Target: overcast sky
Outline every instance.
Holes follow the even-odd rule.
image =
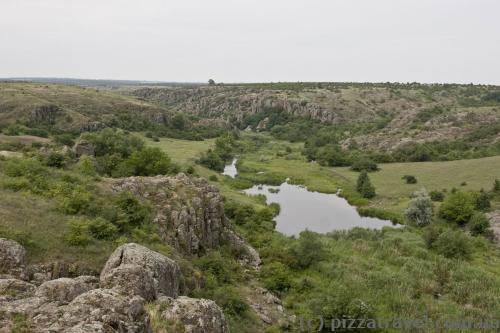
[[[211,78],[219,82],[308,81],[370,81],[490,83],[500,84],[500,0],[200,0],[0,0],[0,77],[62,77],[204,82]]]

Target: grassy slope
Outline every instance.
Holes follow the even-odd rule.
[[[496,178],[500,178],[500,156],[495,156],[486,158],[467,160],[440,162],[401,163],[385,164],[380,165],[381,170],[370,174],[371,179],[376,188],[380,203],[386,208],[393,210],[401,210],[406,207],[409,195],[413,192],[423,187],[429,191],[446,189],[449,190],[454,187],[466,190],[479,190],[482,188],[486,190],[491,189],[493,183]],[[359,173],[351,171],[349,168],[334,168],[333,170],[341,176],[346,178],[353,184],[355,183]],[[418,184],[407,184],[401,178],[405,175],[413,175],[418,179]],[[461,186],[464,181],[467,185]]]
[[[63,110],[62,114],[71,116],[71,122],[61,116],[57,120],[58,126],[62,128],[76,128],[90,121],[101,121],[125,112],[135,113],[140,112],[149,112],[153,113],[165,111],[165,109],[139,100],[130,96],[126,96],[107,91],[71,86],[22,83],[0,83],[0,124],[5,125],[20,120],[24,121],[28,120],[32,111],[37,107],[45,105],[57,105]]]

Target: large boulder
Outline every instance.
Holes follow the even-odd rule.
[[[98,287],[98,279],[90,276],[82,276],[74,279],[68,278],[61,278],[45,282],[38,287],[35,293],[35,296],[45,298],[50,301],[55,301],[63,303],[68,303],[81,294]]]
[[[26,261],[26,252],[24,248],[19,244],[15,241],[2,238],[0,238],[0,278],[17,278],[23,280],[28,280],[28,273]]]
[[[35,292],[36,286],[32,284],[22,280],[16,279],[0,279],[0,302],[6,300],[12,300],[29,297],[33,296],[34,292]]]
[[[106,271],[101,278],[101,287],[115,290],[120,292],[123,294],[132,296],[137,295],[142,297],[147,301],[152,301],[156,299],[157,295],[157,291],[155,287],[155,282],[150,271],[144,267],[134,264],[124,264]]]
[[[176,262],[169,258],[159,253],[153,251],[143,246],[134,243],[130,243],[118,247],[111,255],[105,265],[101,273],[101,282],[102,286],[109,286],[113,284],[123,284],[117,288],[122,290],[131,283],[126,281],[127,277],[133,278],[134,281],[142,277],[146,280],[141,283],[141,287],[146,288],[145,295],[148,300],[153,294],[173,297],[177,297],[179,294],[183,277],[180,268]],[[140,267],[150,275],[129,266],[123,267],[119,270],[113,270],[123,265],[135,265]],[[154,293],[148,285],[149,275],[152,279]]]
[[[196,299],[183,296],[173,299],[164,297],[159,302],[161,307],[166,309],[161,314],[161,318],[166,321],[179,323],[180,325],[184,327],[184,332],[189,333],[228,333],[229,331],[227,322],[221,309],[214,301],[203,299]]]
[[[144,307],[145,300],[140,297],[130,297],[122,295],[115,291],[107,289],[95,289],[77,296],[69,305],[57,306],[52,303],[48,303],[43,306],[38,307],[31,316],[31,324],[42,332],[121,332],[147,333],[151,332],[151,328],[149,318],[145,312]]]

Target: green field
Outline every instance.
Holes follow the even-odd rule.
[[[398,213],[402,213],[407,206],[411,193],[425,187],[428,191],[445,189],[449,191],[454,187],[458,189],[471,190],[490,189],[495,179],[500,177],[500,156],[464,160],[440,162],[422,162],[381,164],[378,172],[370,173],[370,177],[377,190],[377,197],[370,202],[360,198],[354,190],[358,173],[347,168],[325,167],[313,162],[307,162],[301,154],[302,144],[270,139],[266,144],[256,151],[242,154],[240,161],[241,176],[264,180],[271,175],[284,180],[287,176],[294,182],[304,184],[311,190],[327,193],[335,193],[340,187],[348,199],[355,204],[366,204]],[[182,166],[194,164],[199,155],[214,146],[214,140],[196,141],[169,139],[162,138],[159,143],[148,140],[149,144],[156,146],[167,152],[174,161]],[[220,180],[217,185],[226,196],[236,196],[242,199],[239,193],[225,184],[224,177],[219,175]],[[217,173],[200,166],[196,166],[197,173],[201,176],[206,177]],[[417,184],[406,184],[402,177],[405,175],[414,175],[418,180]],[[286,152],[287,147],[291,148],[292,152]]]
[[[150,139],[144,138],[149,145],[153,147],[157,147],[167,152],[174,162],[180,164],[181,166],[192,165],[196,162],[195,161],[201,154],[214,146],[215,139],[209,139],[202,141],[193,141],[176,139],[166,138],[160,138],[158,142],[156,142]]]
[[[438,162],[396,163],[379,165],[381,171],[370,173],[370,177],[374,185],[379,196],[378,200],[382,202],[386,208],[400,210],[405,208],[410,194],[415,191],[425,187],[428,191],[445,189],[449,191],[454,187],[458,189],[469,190],[479,190],[482,188],[486,190],[490,190],[495,179],[500,177],[500,156],[495,156],[486,158],[454,161]],[[333,168],[334,172],[350,181],[354,185],[358,176],[357,172],[352,171],[348,168]],[[402,177],[405,175],[414,175],[417,179],[417,184],[406,184]]]

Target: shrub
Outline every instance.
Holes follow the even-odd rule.
[[[496,193],[500,193],[500,181],[499,179],[495,179],[494,182],[493,186],[492,191]]]
[[[62,145],[73,146],[74,144],[74,137],[70,134],[59,134],[61,135],[56,135],[54,138],[55,142]]]
[[[409,223],[414,225],[421,226],[428,225],[432,220],[432,202],[430,198],[425,189],[420,190],[422,191],[418,191],[413,194],[413,197],[409,204],[408,208],[405,211],[405,216]]]
[[[288,290],[291,286],[291,281],[290,272],[288,268],[283,264],[279,262],[273,262],[264,266],[261,271],[261,275],[263,279],[265,288],[275,292],[284,292]]]
[[[194,166],[190,165],[186,170],[186,173],[191,175],[195,173],[195,169]]]
[[[379,170],[378,166],[377,165],[373,160],[367,159],[362,159],[355,162],[350,166],[351,170],[361,172],[361,171],[365,171],[370,172]]]
[[[443,201],[445,196],[443,192],[435,190],[434,190],[429,193],[429,194],[432,201],[436,201],[441,202]]]
[[[459,259],[470,259],[472,255],[472,248],[471,243],[468,236],[461,231],[457,230],[448,230],[438,236],[438,237],[434,244],[434,247],[438,253],[448,258]]]
[[[92,237],[89,231],[89,227],[87,221],[75,219],[69,222],[69,231],[65,237],[65,241],[71,245],[76,246],[86,246],[92,241]]]
[[[296,268],[301,269],[305,269],[309,267],[313,264],[322,260],[326,257],[326,251],[324,246],[319,235],[313,232],[307,230],[300,233],[299,239],[295,242],[293,247],[291,249],[291,253],[296,259]]]
[[[224,170],[225,164],[224,160],[220,157],[220,155],[215,152],[211,150],[207,150],[209,151],[201,157],[198,162],[202,165],[203,165],[212,170],[216,171],[221,172]]]
[[[477,210],[484,211],[488,211],[491,207],[490,198],[488,193],[487,193],[483,190],[482,190],[476,195],[475,200],[475,207]]]
[[[466,192],[455,192],[450,195],[445,199],[440,208],[439,215],[447,221],[454,222],[460,225],[466,224],[470,219],[474,213],[475,203],[474,199],[470,193]]]
[[[78,170],[83,174],[89,176],[95,176],[97,175],[95,158],[92,157],[87,155],[82,155],[84,156],[81,156],[77,166]]]
[[[92,237],[99,240],[104,239],[112,239],[116,237],[118,230],[116,226],[102,218],[96,218],[96,219],[88,221],[88,230]]]
[[[123,221],[117,221],[122,229],[126,229],[129,227],[136,227],[148,223],[151,217],[151,211],[150,207],[143,204],[132,194],[129,192],[121,192],[117,199],[117,205],[125,216]]]
[[[216,181],[214,182],[218,181],[218,179],[216,175],[210,175],[209,178],[210,181]]]
[[[372,198],[376,195],[374,186],[372,184],[366,171],[362,171],[359,176],[357,182],[357,186],[356,188],[359,193],[365,198]]]
[[[431,249],[434,245],[434,244],[439,237],[442,233],[443,232],[442,228],[438,227],[434,225],[429,225],[431,226],[426,227],[423,234],[423,238],[427,248]]]
[[[405,180],[407,184],[416,184],[417,182],[417,180],[415,176],[410,175],[406,175],[401,178]]]
[[[472,217],[469,223],[469,228],[471,232],[471,234],[475,236],[484,234],[488,229],[490,226],[489,220],[488,219],[484,213],[476,212]]]
[[[51,167],[60,168],[64,167],[65,163],[65,157],[63,154],[56,152],[51,152],[49,155],[44,158],[44,164],[47,166]]]
[[[176,170],[176,166],[175,168],[167,154],[158,148],[147,147],[137,151],[133,152],[129,158],[122,163],[118,172],[120,176],[147,176],[164,175]]]

